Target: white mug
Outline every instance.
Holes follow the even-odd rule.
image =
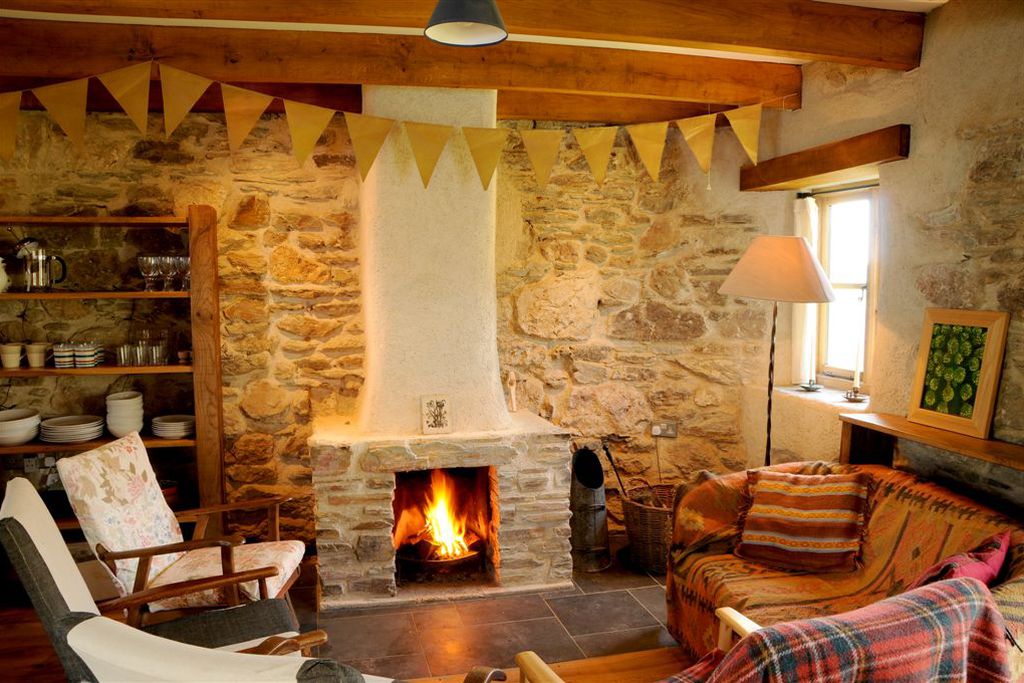
[[[41,368],[45,366],[49,344],[46,342],[37,342],[26,345],[26,352],[29,368]]]
[[[0,345],[0,362],[5,369],[14,369],[20,367],[22,357],[23,357],[22,351],[23,345],[19,343],[9,343]]]

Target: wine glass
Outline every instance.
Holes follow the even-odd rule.
[[[158,270],[163,279],[163,291],[174,291],[174,279],[177,272],[177,268],[176,257],[172,256],[158,256]]]
[[[145,282],[145,291],[156,291],[156,282],[160,274],[159,265],[159,260],[161,257],[153,255],[140,255],[138,258],[138,264],[140,272],[144,278]]]
[[[190,257],[185,255],[175,257],[177,274],[181,279],[181,290],[186,291],[190,289]]]

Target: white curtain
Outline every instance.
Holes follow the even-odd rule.
[[[818,304],[806,304],[794,303],[792,311],[792,381],[796,385],[815,378],[816,370]],[[806,239],[814,252],[818,253],[819,219],[818,206],[814,198],[809,197],[795,200],[794,205],[794,226],[795,234]]]

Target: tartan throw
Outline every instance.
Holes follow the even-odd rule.
[[[817,683],[852,683],[859,681],[963,681],[973,683],[1004,683],[1012,680],[1002,617],[985,585],[972,577],[935,583],[845,614],[778,624],[752,633],[731,649],[708,677],[697,678],[701,671],[687,670],[661,683],[787,683],[795,681],[813,681]]]
[[[737,556],[778,568],[824,572],[851,571],[857,567],[867,493],[866,477],[858,473],[827,475],[805,475],[753,470],[748,472],[749,506],[740,521],[741,537],[735,552]]]

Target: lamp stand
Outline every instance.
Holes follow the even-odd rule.
[[[769,365],[768,374],[767,420],[764,466],[769,466],[771,463],[771,437],[772,415],[772,401],[774,378],[774,361],[776,341],[776,333],[778,302],[773,302]]]

